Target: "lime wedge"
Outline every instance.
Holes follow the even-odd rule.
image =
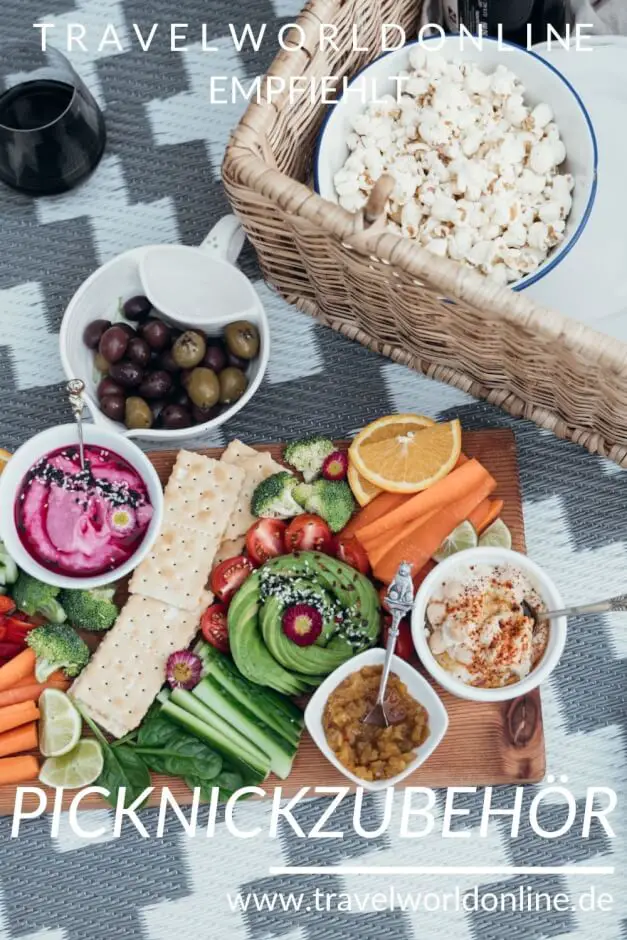
[[[70,752],[76,746],[80,739],[82,731],[82,719],[76,708],[68,696],[62,691],[55,689],[45,689],[41,695],[39,701],[40,718],[39,733],[39,747],[43,757],[60,757]]]
[[[469,521],[464,521],[447,537],[433,557],[436,562],[440,562],[458,552],[468,549],[473,548],[477,546],[477,535],[475,529]]]
[[[81,739],[73,750],[63,756],[57,757],[49,757],[41,767],[39,778],[44,785],[61,788],[76,789],[85,787],[93,783],[99,776],[103,767],[103,756],[101,747],[97,740],[90,739]]]
[[[501,519],[498,519],[488,527],[479,538],[478,546],[485,547],[494,547],[510,549],[512,545],[512,540],[511,533],[507,526]]]

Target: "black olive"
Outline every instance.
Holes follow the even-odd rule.
[[[152,305],[147,297],[140,295],[131,298],[124,303],[123,308],[125,317],[131,321],[138,321],[147,317],[150,313],[152,309]]]
[[[83,341],[86,346],[91,349],[96,349],[104,332],[111,326],[110,320],[98,319],[89,323],[85,328],[83,335]]]
[[[151,318],[140,324],[139,329],[139,333],[153,350],[161,351],[167,347],[170,341],[171,332],[169,327],[162,321],[157,319]]]
[[[104,396],[100,402],[100,409],[107,417],[115,421],[124,421],[125,415],[125,398],[123,394],[110,394]]]
[[[146,340],[138,336],[134,336],[129,342],[126,352],[126,357],[131,361],[143,368],[147,366],[151,357],[151,350]]]
[[[110,366],[109,375],[125,389],[135,388],[141,384],[144,376],[143,370],[136,364],[127,360],[115,363]]]
[[[116,395],[124,395],[123,387],[108,376],[105,376],[98,385],[97,390],[97,395],[100,402],[105,396]]]
[[[103,333],[100,339],[99,346],[99,351],[106,361],[110,363],[116,363],[124,357],[129,340],[129,336],[119,323],[112,326]]]
[[[148,399],[157,399],[164,398],[170,391],[172,387],[172,376],[167,372],[162,370],[149,373],[144,378],[139,387],[139,393],[141,397]]]
[[[169,404],[163,410],[160,416],[161,424],[164,429],[178,429],[190,427],[192,424],[192,419],[189,410],[181,406],[174,404]]]

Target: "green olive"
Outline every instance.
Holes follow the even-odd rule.
[[[202,367],[196,367],[191,373],[186,388],[187,393],[193,404],[200,408],[207,409],[218,403],[220,393],[220,384],[217,376],[213,370]]]
[[[128,429],[149,429],[152,425],[153,419],[152,412],[148,404],[144,399],[137,396],[131,396],[126,400],[125,411],[125,423]]]
[[[219,400],[222,404],[230,404],[235,402],[240,399],[246,390],[248,383],[246,376],[240,369],[233,367],[228,367],[221,372],[219,378],[220,393]]]
[[[178,367],[183,369],[192,368],[199,364],[206,352],[206,342],[204,337],[199,333],[192,330],[188,330],[179,336],[172,347],[172,357],[175,363]]]
[[[236,356],[248,360],[252,359],[258,354],[260,341],[257,327],[248,321],[237,321],[228,325],[225,330],[224,337],[229,351]]]
[[[94,358],[94,365],[96,369],[100,374],[104,375],[108,374],[109,370],[109,363],[104,357],[101,353],[97,352]]]

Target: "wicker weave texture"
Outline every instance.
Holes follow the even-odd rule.
[[[286,299],[334,329],[399,362],[474,394],[627,466],[627,347],[505,288],[496,287],[478,273],[450,260],[437,258],[410,240],[390,234],[318,196],[309,185],[313,148],[327,109],[318,96],[304,95],[291,102],[263,97],[249,106],[226,151],[222,174],[228,196],[257,252],[264,276]],[[304,48],[280,52],[268,73],[288,81],[300,75],[310,82],[329,76],[352,75],[377,56],[383,23],[401,23],[409,36],[416,35],[420,14],[421,0],[311,0],[298,20],[301,31],[293,44]],[[338,51],[320,45],[320,24],[336,25]],[[360,45],[369,47],[369,52],[352,51],[352,27],[356,26]]]

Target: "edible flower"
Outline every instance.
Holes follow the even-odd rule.
[[[126,535],[133,531],[136,525],[136,519],[135,512],[127,505],[113,507],[109,515],[109,522],[112,530],[121,535]]]
[[[169,657],[166,666],[166,678],[170,686],[174,689],[178,688],[186,690],[191,690],[197,685],[201,677],[202,667],[202,663],[199,657],[192,652],[185,650],[172,653]]]
[[[345,480],[348,470],[348,458],[346,453],[339,451],[334,451],[324,460],[321,471],[323,477],[327,480],[335,482]]]
[[[314,606],[306,604],[297,604],[290,607],[284,612],[282,624],[284,634],[297,645],[303,647],[314,644],[322,632],[323,622],[321,613]]]

